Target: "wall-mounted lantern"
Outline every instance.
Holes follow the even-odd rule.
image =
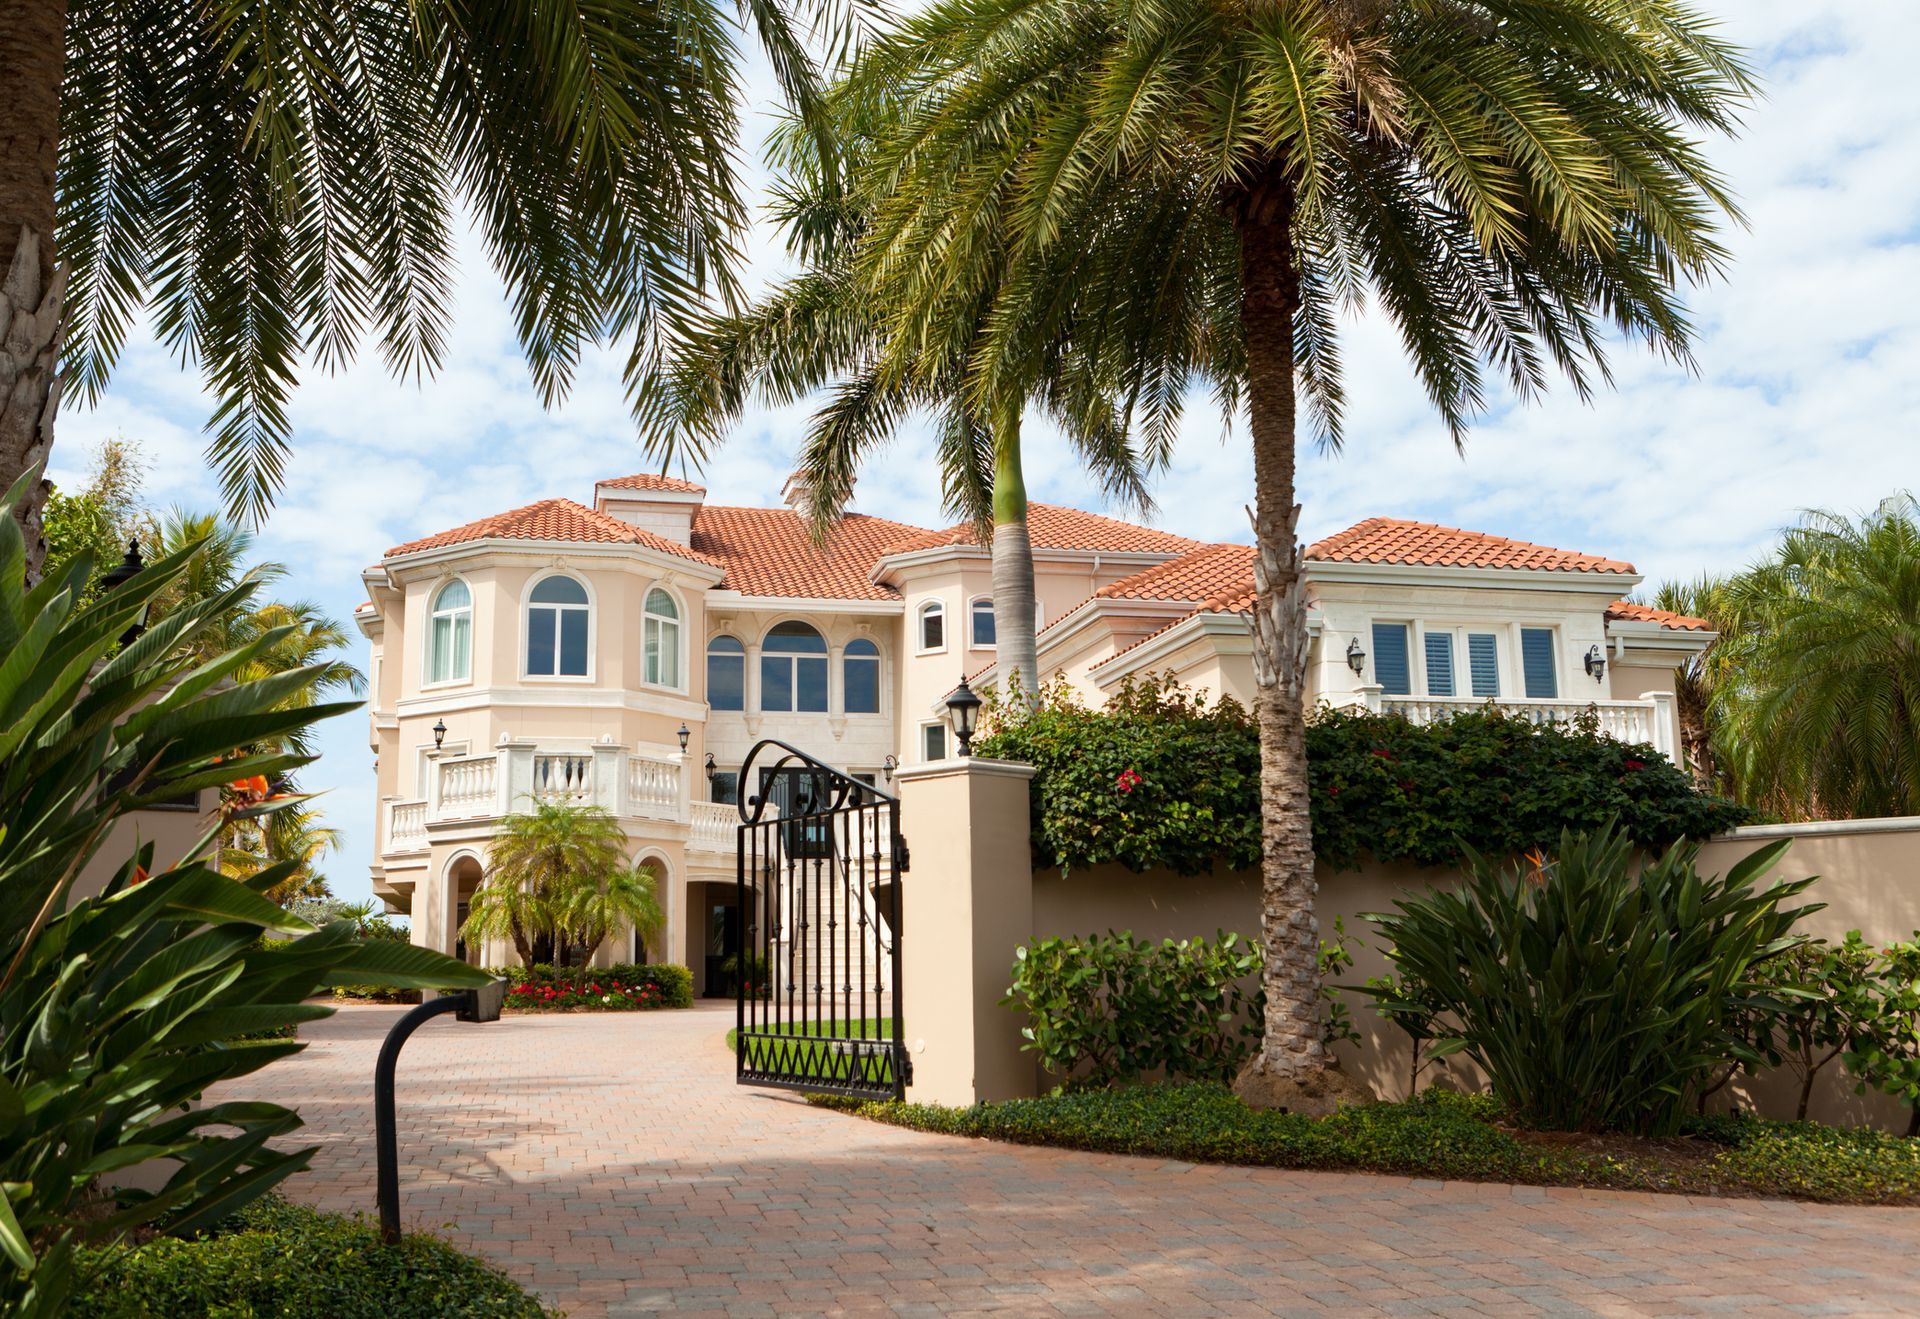
[[[448,730],[443,719],[437,719],[435,724],[432,728],[432,732],[436,751],[442,749],[445,737]]]
[[[949,720],[957,742],[959,756],[966,757],[971,755],[971,744],[977,725],[978,712],[983,703],[963,678],[958,687],[946,698]]]
[[[691,735],[689,727],[683,723],[677,730],[677,735],[680,751],[684,755],[688,749]]]
[[[1363,675],[1366,659],[1366,653],[1361,644],[1359,638],[1356,636],[1351,638],[1345,653],[1347,664],[1355,675]]]
[[[1585,672],[1597,682],[1604,680],[1606,661],[1600,646],[1596,644],[1591,647],[1584,659]]]
[[[896,756],[889,754],[884,757],[882,765],[883,776],[886,783],[891,784],[896,769],[899,763]]]
[[[714,753],[706,752],[703,763],[706,777],[710,784],[717,774],[717,765]]]

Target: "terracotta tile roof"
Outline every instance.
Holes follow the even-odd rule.
[[[631,475],[597,481],[595,486],[642,491],[660,491],[680,493],[705,493],[705,487],[691,482],[654,473],[639,473]]]
[[[922,532],[908,524],[852,513],[837,521],[824,547],[813,543],[804,519],[790,509],[705,506],[700,509],[693,522],[692,547],[725,567],[726,575],[719,587],[748,595],[867,600],[896,600],[899,593],[870,581],[872,569],[887,547]]]
[[[687,546],[597,512],[568,499],[554,497],[388,549],[386,558],[473,541],[496,539],[638,545],[696,561],[714,562]]]
[[[1114,598],[1203,602],[1226,593],[1235,593],[1252,588],[1253,546],[1222,543],[1207,545],[1108,584],[1095,591],[1096,598]]]
[[[1042,503],[1029,503],[1028,531],[1033,548],[1092,551],[1179,554],[1197,547],[1198,541],[1085,511]],[[979,544],[971,523],[963,523],[942,530],[926,532],[884,548],[884,556],[946,546]]]
[[[1346,562],[1632,574],[1635,569],[1628,563],[1429,523],[1389,518],[1370,518],[1308,547],[1306,557],[1310,560]]]
[[[1604,614],[1607,621],[1623,621],[1657,623],[1663,628],[1675,630],[1713,631],[1712,624],[1706,620],[1660,609],[1623,599],[1608,606]]]

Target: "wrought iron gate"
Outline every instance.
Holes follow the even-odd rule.
[[[736,896],[742,918],[738,956],[736,1077],[739,1083],[870,1098],[901,1098],[912,1076],[902,1037],[900,876],[905,867],[897,798],[772,739],[757,742],[741,765]],[[758,760],[758,788],[749,795]]]

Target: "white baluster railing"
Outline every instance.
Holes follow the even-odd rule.
[[[572,805],[591,805],[595,798],[592,772],[593,756],[581,753],[543,753],[533,756],[533,796],[539,802]]]
[[[495,814],[497,807],[498,761],[495,755],[488,754],[437,761],[438,784],[438,818],[463,818]]]
[[[737,809],[733,804],[701,801],[691,803],[691,821],[689,847],[732,854],[737,850],[738,828],[740,821]]]
[[[1553,723],[1568,724],[1591,715],[1596,719],[1599,732],[1621,742],[1650,743],[1665,749],[1656,701],[1604,701],[1488,700],[1484,698],[1386,696],[1381,702],[1382,710],[1420,724],[1436,722],[1466,711],[1496,704],[1504,713],[1541,725]]]
[[[388,852],[405,852],[423,850],[428,847],[426,800],[414,801],[397,801],[390,803],[387,844]]]
[[[629,756],[627,793],[629,810],[636,815],[676,819],[679,815],[681,767],[678,761],[643,755]]]

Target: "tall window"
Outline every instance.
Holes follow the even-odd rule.
[[[1468,633],[1467,644],[1472,696],[1496,699],[1500,694],[1497,635],[1489,633]]]
[[[1525,696],[1530,699],[1557,699],[1557,671],[1555,661],[1554,631],[1543,628],[1521,628],[1522,672]]]
[[[743,645],[731,636],[722,635],[712,638],[707,649],[707,697],[710,708],[717,711],[744,711],[745,653]]]
[[[472,617],[470,589],[463,581],[455,580],[442,587],[434,597],[431,608],[428,682],[463,681],[470,678]]]
[[[996,633],[993,601],[991,597],[976,597],[970,603],[971,645],[976,648],[993,648],[996,644]]]
[[[815,629],[803,622],[789,621],[775,625],[762,645],[761,710],[771,712],[826,712],[828,708],[828,663],[826,642]]]
[[[588,672],[589,609],[587,592],[581,583],[569,577],[553,576],[540,581],[529,595],[527,658],[527,674],[535,676],[585,676]]]
[[[1402,623],[1374,623],[1372,627],[1374,679],[1386,694],[1406,695],[1411,693],[1411,671],[1407,625]]]
[[[923,760],[930,762],[946,759],[947,731],[946,723],[932,722],[922,725],[922,746]]]
[[[918,632],[918,649],[923,652],[944,650],[946,646],[944,624],[944,605],[938,601],[929,601],[920,607],[917,618]]]
[[[878,647],[873,641],[861,638],[850,642],[845,649],[843,663],[844,708],[846,713],[875,714],[880,710],[880,656]]]
[[[650,589],[645,601],[643,625],[644,681],[649,684],[673,688],[679,688],[680,628],[677,607],[671,595],[663,589]]]

